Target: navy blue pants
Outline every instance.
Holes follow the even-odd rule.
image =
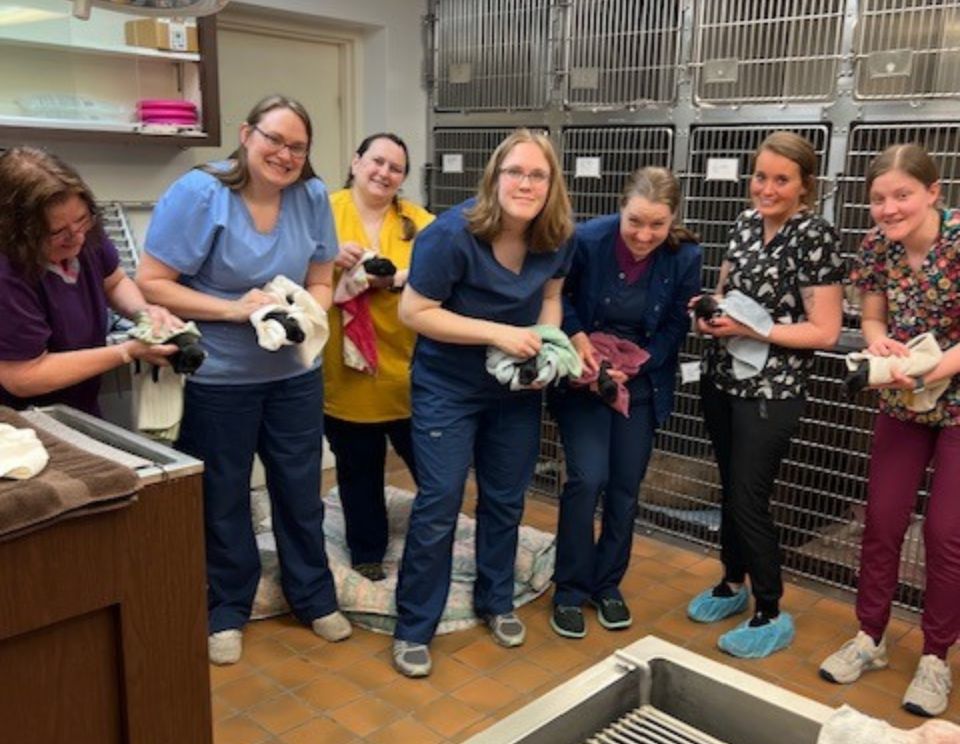
[[[628,418],[611,408],[591,391],[570,389],[550,392],[550,409],[559,425],[566,462],[566,481],[560,497],[554,603],[566,606],[581,606],[589,599],[622,598],[619,585],[628,568],[638,504],[638,492],[651,456],[656,425],[651,397],[632,394]],[[594,516],[598,501],[602,498],[602,519],[599,539],[594,540]]]
[[[323,530],[323,508],[320,495],[323,390],[319,372],[312,372],[292,378],[266,383],[236,385],[209,385],[188,382],[185,388],[185,409],[177,448],[205,462],[203,478],[208,589],[209,633],[243,627],[249,618],[261,568],[250,508],[250,479],[254,455],[258,453],[265,467],[284,593],[296,617],[306,624],[337,609],[335,586],[327,563]]]
[[[462,398],[415,383],[412,390],[413,418],[413,441],[420,488],[414,501],[396,593],[398,620],[395,632],[396,639],[428,644],[434,635],[449,594],[454,536],[468,471],[472,458],[478,491],[476,512],[474,610],[477,615],[501,614],[513,611],[514,569],[519,526],[523,511],[525,490],[533,473],[539,447],[541,395],[535,392],[504,394],[491,397]]]
[[[385,481],[384,472],[388,438],[396,453],[403,459],[416,483],[415,461],[411,438],[411,423],[409,418],[382,422],[352,422],[326,415],[325,420],[325,435],[337,460],[336,471],[339,494],[344,513],[346,538],[353,565],[382,562],[388,543],[388,520],[384,495]]]

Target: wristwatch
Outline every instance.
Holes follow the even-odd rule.
[[[923,376],[918,376],[914,378],[914,384],[913,391],[915,394],[924,392],[926,389],[925,381]]]

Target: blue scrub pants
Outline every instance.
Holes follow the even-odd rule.
[[[265,383],[233,385],[186,384],[184,416],[177,448],[205,462],[203,478],[208,589],[209,632],[242,628],[249,618],[261,568],[253,527],[250,502],[250,477],[255,453],[259,454],[265,467],[284,593],[296,617],[306,624],[337,609],[334,581],[327,563],[323,529],[323,508],[320,496],[323,390],[319,370],[292,378]]]
[[[581,607],[587,600],[622,599],[619,585],[628,567],[638,506],[638,491],[650,460],[656,424],[650,396],[631,396],[629,419],[611,408],[591,391],[569,389],[550,392],[550,410],[558,422],[566,461],[567,478],[560,499],[556,562],[554,604]],[[594,542],[594,515],[600,497],[603,505],[600,537]]]
[[[442,615],[450,589],[453,543],[468,470],[472,459],[478,491],[476,514],[476,580],[474,588],[474,612],[480,616],[508,613],[513,610],[514,566],[525,492],[533,473],[539,448],[541,396],[538,392],[502,393],[489,396],[464,397],[418,384],[415,378],[412,390],[413,438],[419,489],[413,505],[396,594],[398,617],[395,638],[411,642],[430,643]]]

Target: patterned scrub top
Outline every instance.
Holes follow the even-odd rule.
[[[776,324],[792,324],[806,320],[801,293],[802,288],[842,283],[845,272],[843,259],[839,251],[839,239],[833,227],[819,215],[803,210],[790,217],[766,246],[763,241],[763,218],[754,208],[740,214],[732,230],[725,260],[732,265],[725,284],[721,289],[723,295],[735,289],[764,306]],[[757,376],[738,381],[733,374],[733,359],[720,339],[713,339],[707,347],[702,367],[718,389],[739,397],[778,400],[802,397],[813,362],[813,350],[791,349],[771,344],[766,365]]]
[[[851,282],[862,292],[884,293],[887,303],[887,333],[890,338],[905,343],[912,338],[925,332],[932,332],[944,351],[960,342],[960,209],[942,211],[940,236],[916,272],[909,266],[905,248],[898,242],[890,242],[877,227],[865,236],[851,272]],[[960,425],[960,376],[954,376],[949,386],[932,411],[921,413],[910,411],[903,404],[900,390],[884,389],[880,391],[879,406],[881,411],[898,419],[939,427]]]

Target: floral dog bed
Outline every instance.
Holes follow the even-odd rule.
[[[339,605],[355,625],[379,632],[391,633],[396,621],[395,593],[398,565],[401,558],[414,494],[401,489],[387,486],[386,499],[389,523],[389,541],[384,563],[387,579],[374,583],[352,570],[346,545],[343,512],[336,487],[323,496],[325,510],[324,528],[328,558],[335,579]],[[479,624],[472,608],[473,583],[476,577],[474,547],[475,519],[460,513],[455,537],[451,589],[437,633],[449,633]],[[548,589],[553,574],[555,551],[555,535],[521,525],[515,566],[514,605],[519,606],[531,601]],[[281,590],[275,542],[271,529],[269,497],[264,489],[256,489],[252,495],[253,513],[262,566],[262,573],[253,608],[253,618],[258,619],[284,613],[289,610]]]

